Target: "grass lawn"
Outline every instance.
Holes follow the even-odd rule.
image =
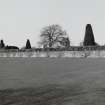
[[[0,105],[105,105],[105,58],[86,58],[88,59],[82,58],[0,58]]]

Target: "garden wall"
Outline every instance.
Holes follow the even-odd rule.
[[[46,52],[48,51],[44,52],[46,51],[36,51],[38,52],[34,51],[29,52],[25,51],[27,52],[17,52],[19,51],[15,52],[10,51],[8,52],[0,52],[0,57],[105,57],[105,50],[101,51],[103,50],[99,51],[52,51]]]

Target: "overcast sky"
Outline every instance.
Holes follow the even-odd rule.
[[[105,44],[105,0],[0,0],[0,39],[4,39],[5,43],[9,45],[16,45],[20,47],[25,45],[26,39],[30,39],[32,46],[36,46],[37,41],[39,40],[40,30],[45,26],[53,24],[58,24],[62,26],[64,30],[66,30],[69,35],[70,38],[73,45],[77,45],[78,44],[83,40],[85,32],[85,27],[88,23],[92,24],[95,38],[98,43],[101,44]]]

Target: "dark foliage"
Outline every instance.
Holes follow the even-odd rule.
[[[63,37],[61,41],[60,40],[61,46],[62,44],[65,48],[69,48],[70,46],[70,41],[68,37]]]
[[[4,41],[2,39],[0,43],[0,48],[4,48],[5,46]]]
[[[18,49],[18,50],[20,49],[16,46],[6,46],[5,49]]]
[[[27,40],[25,49],[31,49],[31,47],[30,40],[28,38]]]
[[[85,34],[83,45],[86,46],[96,46],[98,44],[96,44],[93,32],[91,24],[87,24]]]

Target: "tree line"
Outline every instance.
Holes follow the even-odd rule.
[[[40,41],[37,43],[42,47],[40,48],[46,49],[56,48],[54,49],[58,48],[66,48],[66,49],[70,48],[71,41],[70,40],[69,36],[65,30],[63,30],[61,26],[57,24],[53,25],[50,25],[43,28],[40,33]],[[87,24],[86,27],[84,39],[82,43],[81,42],[81,46],[98,46],[98,45],[95,41],[94,35],[91,24]],[[19,47],[15,46],[11,46],[5,45],[4,41],[2,39],[0,42],[0,48],[3,49],[19,49]],[[24,48],[25,49],[32,49],[31,44],[29,39],[27,39],[26,44]]]

